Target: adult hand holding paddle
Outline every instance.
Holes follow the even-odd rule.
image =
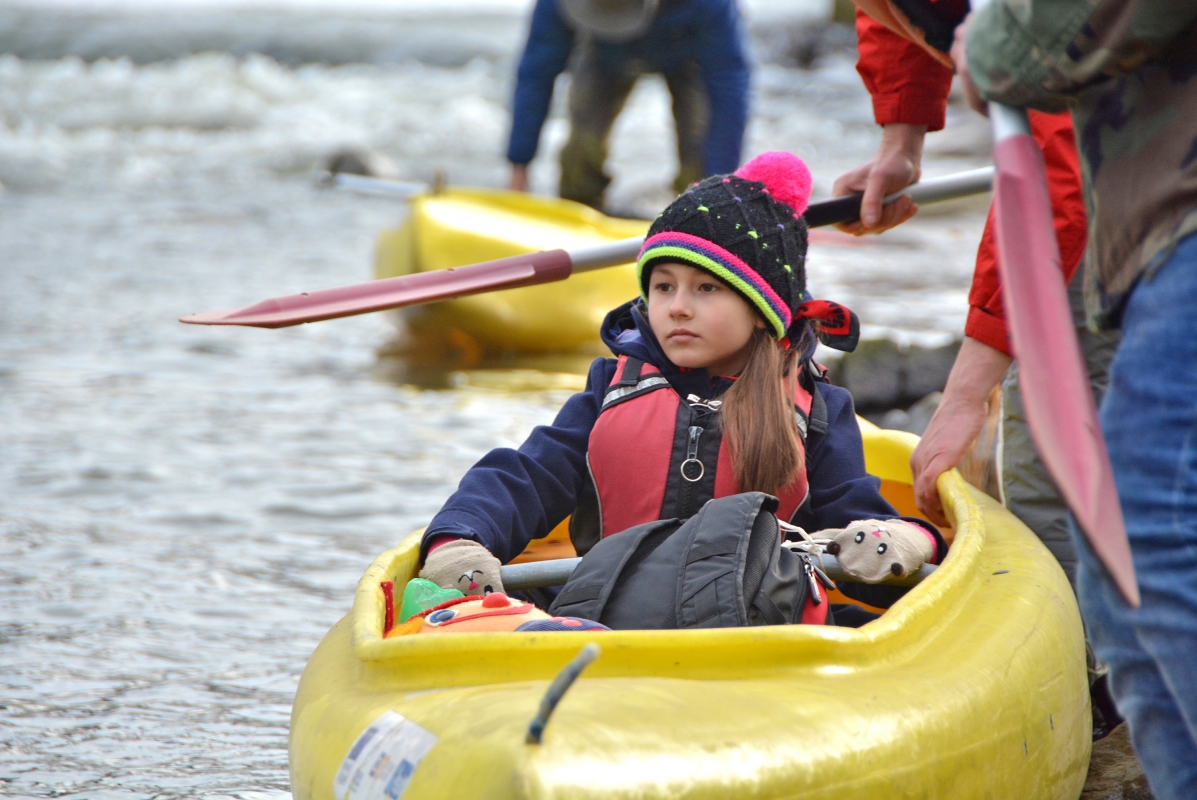
[[[883,126],[882,140],[877,153],[871,160],[838,178],[833,185],[833,195],[862,194],[860,219],[837,224],[839,230],[856,235],[879,233],[901,224],[917,214],[918,206],[909,196],[901,193],[903,189],[918,182],[921,175],[921,161],[927,126],[903,123],[890,123]],[[892,203],[883,203],[883,197],[899,195]]]
[[[634,262],[644,239],[638,237],[570,250],[549,250],[452,269],[421,273],[269,299],[241,309],[196,314],[180,318],[185,324],[228,325],[277,328],[490,292],[563,280],[573,274]],[[988,191],[992,182],[993,168],[982,168],[922,182],[884,199],[888,203],[908,195],[913,202],[931,203]],[[859,219],[862,195],[857,194],[812,204],[803,215],[811,228]]]

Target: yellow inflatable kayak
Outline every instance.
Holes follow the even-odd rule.
[[[605,313],[638,294],[632,264],[574,276],[566,281],[463,298],[402,310],[401,315],[405,337],[403,352],[424,361],[468,367],[510,355],[587,356],[608,355],[597,335]],[[450,188],[442,193],[419,196],[412,200],[410,214],[401,227],[381,233],[376,249],[375,278],[444,269],[546,249],[578,247],[644,235],[648,222],[612,218],[572,201],[497,190]]]
[[[296,798],[793,798],[1077,798],[1083,785],[1090,755],[1091,723],[1081,622],[1071,589],[1059,566],[1034,535],[994,501],[970,488],[953,472],[940,479],[940,490],[954,526],[954,543],[942,566],[877,620],[857,630],[803,625],[737,629],[579,633],[468,633],[383,639],[384,601],[379,581],[395,580],[398,594],[417,569],[418,533],[376,559],[359,583],[352,611],[325,636],[303,674],[293,708],[290,739],[291,788]],[[862,424],[868,469],[883,480],[883,491],[901,511],[913,507],[908,459],[917,437]],[[564,696],[538,745],[525,743],[525,734],[551,679],[592,640],[603,652]]]

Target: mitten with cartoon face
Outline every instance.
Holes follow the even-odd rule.
[[[887,578],[906,575],[916,571],[934,556],[934,546],[932,536],[919,526],[899,519],[885,520],[864,520],[853,522],[846,528],[821,531],[817,537],[832,539],[826,548],[828,553],[834,555],[847,573],[866,583],[877,583]]]
[[[430,552],[426,559],[424,568],[419,572],[419,577],[431,581],[441,587],[457,589],[467,596],[481,596],[493,592],[505,592],[500,577],[500,561],[480,544],[466,539],[457,539],[440,545]]]

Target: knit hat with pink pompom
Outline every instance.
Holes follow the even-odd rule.
[[[778,339],[784,339],[806,301],[806,261],[808,228],[802,216],[807,207],[813,179],[803,160],[788,152],[768,152],[754,158],[734,174],[711,177],[693,186],[678,198],[652,223],[638,259],[638,276],[643,296],[647,299],[651,267],[662,262],[680,262],[710,273],[739,293],[762,316]]]

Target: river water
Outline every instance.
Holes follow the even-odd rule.
[[[306,659],[327,628],[348,610],[356,581],[371,558],[429,519],[471,462],[492,446],[518,444],[532,426],[549,420],[566,395],[558,391],[429,390],[393,382],[379,356],[392,331],[379,315],[276,331],[195,328],[174,322],[179,315],[369,278],[373,236],[405,213],[398,202],[316,189],[310,177],[321,158],[341,145],[369,146],[390,157],[406,177],[426,180],[439,167],[461,184],[500,185],[512,62],[522,35],[524,2],[428,9],[409,4],[332,10],[310,3],[242,9],[218,2],[166,12],[142,6],[0,5],[0,266],[0,796],[97,798],[289,798],[286,741],[290,700]],[[811,253],[814,290],[853,305],[874,331],[924,340],[958,335],[984,204],[966,202],[867,244],[827,239]],[[757,8],[758,75],[748,153],[785,146],[809,159],[823,195],[836,175],[868,157],[878,139],[849,51],[829,43],[810,71],[785,63],[787,41]],[[667,99],[659,82],[639,87],[614,137],[612,206],[645,214],[666,201],[672,166]],[[929,175],[983,164],[976,127],[954,106],[953,127],[930,146]],[[541,157],[534,168],[534,188],[547,193],[555,180],[553,158]],[[542,141],[550,155],[566,135],[559,105]]]

